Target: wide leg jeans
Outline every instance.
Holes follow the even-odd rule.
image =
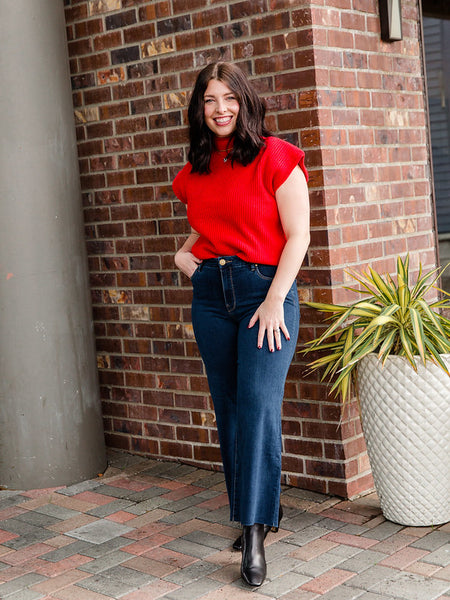
[[[292,286],[284,302],[284,319],[291,337],[288,342],[282,333],[282,349],[270,352],[265,338],[263,348],[257,348],[258,322],[249,330],[248,325],[253,314],[265,298],[277,267],[246,262],[232,255],[203,261],[192,277],[193,290],[192,319],[196,340],[205,366],[215,411],[223,464],[230,505],[230,519],[249,526],[256,522],[277,527],[280,495],[281,461],[281,409],[287,373],[295,351],[299,325],[299,304],[296,283]]]

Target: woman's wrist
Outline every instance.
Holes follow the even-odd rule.
[[[266,300],[270,302],[279,303],[283,304],[286,296],[281,290],[275,289],[269,289],[269,290],[266,296]]]

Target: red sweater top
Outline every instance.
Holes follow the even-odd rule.
[[[222,152],[214,151],[211,157],[209,174],[191,173],[191,164],[187,163],[174,179],[173,189],[177,197],[187,205],[187,214],[190,225],[200,236],[192,248],[192,253],[200,259],[235,255],[246,261],[273,265],[277,265],[286,241],[279,215],[275,195],[276,191],[286,180],[297,164],[308,178],[304,162],[304,152],[295,146],[283,140],[272,136],[265,139],[265,144],[253,162],[246,166],[236,162],[232,165],[231,159],[224,161],[227,153],[223,152],[229,142],[227,138],[216,138],[216,148]]]

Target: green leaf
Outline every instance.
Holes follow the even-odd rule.
[[[370,295],[376,298],[379,298],[375,290],[370,286],[370,282],[368,283],[366,282],[367,278],[365,276],[349,270],[347,272],[350,276],[361,284]]]
[[[412,298],[422,298],[432,288],[433,288],[436,282],[440,277],[440,269],[434,269],[434,270],[423,276],[419,278],[411,293]],[[430,282],[427,281],[436,273],[437,273],[436,277]]]
[[[338,329],[342,326],[351,315],[352,311],[358,310],[359,302],[356,306],[348,308],[339,318],[336,318],[335,322],[331,325],[328,328],[320,337],[315,340],[316,343],[312,344],[312,349],[317,349],[321,343],[322,344],[324,340],[335,334]],[[342,331],[346,330],[348,328],[344,328]]]
[[[397,274],[399,286],[402,283],[408,285],[409,277],[409,254],[407,254],[404,261],[402,261],[401,257],[398,257],[397,262]]]
[[[407,309],[411,299],[411,294],[409,289],[408,286],[403,283],[399,285],[398,296],[399,304],[403,312],[406,312]]]
[[[383,365],[385,364],[387,358],[390,354],[398,334],[394,328],[393,330],[389,331],[379,349],[378,355],[378,359],[381,360]]]
[[[429,306],[422,298],[416,301],[418,305],[425,315],[431,322],[433,327],[437,329],[442,335],[445,335],[441,324],[439,316],[432,311]]]
[[[424,324],[424,328],[429,337],[427,339],[436,346],[437,346],[440,352],[444,354],[446,353],[450,353],[450,340],[448,336],[443,336],[439,333],[434,330],[426,324]]]
[[[415,361],[411,342],[406,333],[404,328],[402,327],[399,331],[400,336],[402,353],[401,354],[406,356],[412,367],[417,371],[417,367]]]
[[[377,347],[379,346],[381,333],[382,333],[382,329],[378,328],[377,332],[378,336],[368,341],[359,348],[359,351],[354,353],[352,357],[351,361],[349,361],[349,365],[356,366],[356,364],[360,362],[364,357],[373,352],[376,351]]]
[[[379,291],[386,301],[388,303],[396,302],[396,298],[389,286],[373,269],[369,267],[370,272],[375,285]]]
[[[435,360],[433,361],[437,364],[450,376],[447,366],[440,356],[440,354],[433,345],[427,338],[425,338],[425,342],[431,357]]]
[[[410,307],[409,312],[411,320],[412,328],[414,332],[416,345],[417,345],[418,351],[423,363],[426,364],[425,352],[426,350],[425,345],[423,325],[418,311]]]
[[[305,302],[304,304],[312,308],[314,308],[322,312],[328,312],[337,313],[346,312],[349,308],[346,306],[336,305],[332,304],[312,302]]]
[[[343,347],[343,351],[342,362],[344,366],[347,364],[348,360],[346,357],[348,354],[351,347],[354,342],[354,327],[349,328],[349,329],[345,339],[345,342]]]

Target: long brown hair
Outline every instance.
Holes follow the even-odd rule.
[[[220,81],[227,85],[236,96],[239,103],[239,110],[231,155],[231,160],[239,162],[245,166],[255,159],[264,143],[263,137],[267,137],[271,133],[265,128],[264,121],[266,108],[264,102],[259,97],[243,72],[238,66],[227,62],[215,62],[209,64],[199,73],[193,90],[188,109],[190,146],[188,158],[192,166],[192,172],[209,173],[209,165],[211,153],[214,147],[214,135],[205,123],[204,114],[204,94],[210,80],[215,79]]]

